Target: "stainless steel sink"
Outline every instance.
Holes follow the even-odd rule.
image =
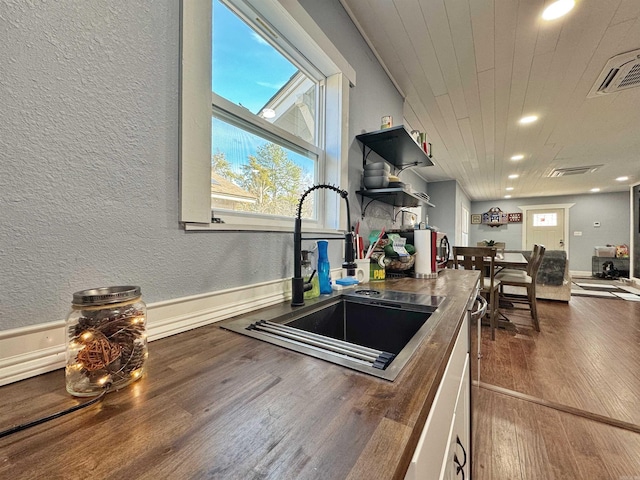
[[[393,381],[421,342],[430,332],[435,322],[429,320],[446,298],[442,297],[395,291],[358,289],[274,318],[263,318],[243,317],[221,325],[226,329],[375,376]]]

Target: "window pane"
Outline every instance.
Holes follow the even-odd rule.
[[[315,183],[318,159],[315,154],[273,139],[269,140],[249,130],[214,116],[212,120],[212,164],[211,185],[212,208],[216,210],[221,209],[251,212],[290,217],[294,217],[299,199],[304,191]],[[304,200],[302,218],[317,218],[315,192]]]
[[[557,213],[546,213],[544,214],[533,214],[533,227],[548,226],[557,226]]]
[[[319,84],[300,70],[258,32],[252,29],[228,8],[216,0],[213,4],[213,35],[212,88],[213,92],[240,106],[312,144],[316,145],[316,101]]]

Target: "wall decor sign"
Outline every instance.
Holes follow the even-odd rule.
[[[492,227],[497,227],[504,224],[508,223],[508,214],[504,212],[498,207],[493,207],[486,212],[482,214],[482,223],[488,225]]]
[[[480,214],[472,214],[471,217],[471,224],[481,224],[482,222],[482,215]]]
[[[518,213],[508,213],[508,222],[511,223],[522,223],[522,213],[520,212],[516,212]]]

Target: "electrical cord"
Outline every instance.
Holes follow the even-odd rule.
[[[393,218],[393,222],[395,223],[398,215],[403,212],[408,213],[414,216],[415,217],[417,217],[418,216],[414,213],[408,210],[404,209],[401,208],[395,215]]]
[[[40,418],[30,422],[18,425],[2,431],[0,431],[0,438],[22,431],[29,428],[63,416],[94,404],[100,402],[108,392],[110,390],[111,384],[107,384],[99,395],[89,401],[69,408],[45,417]]]

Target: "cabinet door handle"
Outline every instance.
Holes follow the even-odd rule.
[[[467,455],[466,450],[461,442],[461,441],[458,435],[456,438],[456,444],[460,446],[464,455],[462,465],[459,460],[456,453],[454,453],[454,458],[453,460],[456,466],[456,476],[462,473],[462,480],[466,479],[465,478],[465,473],[464,468],[467,464]]]
[[[479,307],[475,310],[471,312],[472,319],[482,318],[486,313],[488,304],[485,298],[480,295],[477,295],[476,299],[476,303],[478,303]]]

